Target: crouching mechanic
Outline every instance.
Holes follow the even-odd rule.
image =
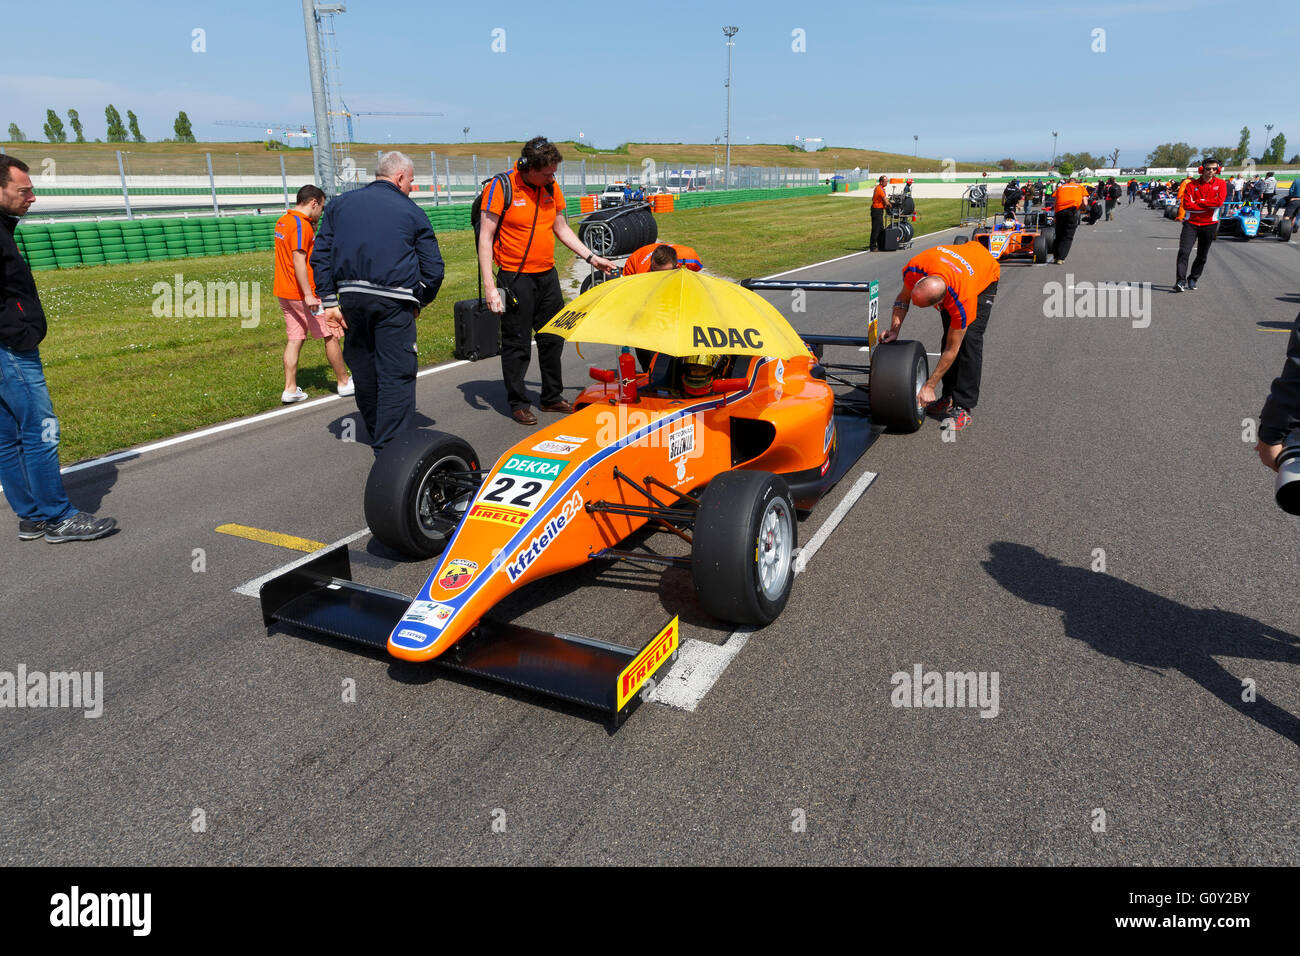
[[[942,351],[936,366],[920,391],[918,398],[929,414],[952,424],[953,430],[960,430],[968,425],[980,391],[984,334],[989,320],[1000,276],[999,264],[981,244],[967,243],[957,247],[941,245],[917,254],[903,268],[903,286],[893,303],[892,326],[881,337],[882,343],[896,340],[910,305],[937,308],[945,318]],[[936,386],[943,385],[942,396],[936,398]]]
[[[623,266],[621,275],[624,276],[685,268],[695,272],[701,271],[702,264],[696,251],[691,247],[683,245],[660,243],[650,243],[638,249],[631,254]],[[637,347],[636,352],[642,371],[648,370],[654,353],[650,350]]]

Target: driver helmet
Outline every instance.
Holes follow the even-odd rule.
[[[722,358],[720,354],[696,354],[683,357],[682,390],[687,396],[698,397],[710,394],[713,383],[717,377],[717,368]]]

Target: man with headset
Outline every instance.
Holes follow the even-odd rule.
[[[553,334],[536,334],[564,305],[554,257],[555,237],[582,259],[608,275],[615,268],[612,262],[596,255],[577,238],[564,217],[565,200],[561,189],[555,185],[555,174],[562,157],[558,149],[544,137],[536,137],[525,144],[515,168],[509,173],[508,191],[496,177],[485,187],[477,252],[485,299],[492,311],[501,314],[502,370],[513,420],[527,426],[538,424],[523,381],[531,358],[530,336],[536,338],[541,376],[540,408],[546,412],[571,413],[574,407],[564,398],[561,368],[563,339]],[[499,271],[491,272],[494,260]]]
[[[1215,175],[1222,169],[1218,159],[1207,157],[1198,168],[1200,178],[1189,182],[1181,194],[1181,207],[1185,211],[1176,263],[1176,281],[1173,292],[1194,291],[1207,260],[1210,247],[1217,236],[1220,209],[1226,200],[1227,184]],[[1193,244],[1198,250],[1188,272],[1188,261]]]

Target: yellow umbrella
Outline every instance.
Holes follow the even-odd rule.
[[[779,311],[759,295],[736,284],[680,269],[635,275],[606,281],[579,296],[540,330],[572,341],[638,347],[675,356],[687,356],[703,352],[767,356],[786,359],[808,354],[807,347]]]

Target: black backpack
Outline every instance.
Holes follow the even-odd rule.
[[[478,245],[483,199],[486,193],[488,184],[496,181],[500,183],[504,199],[502,218],[511,207],[512,201],[512,189],[509,172],[502,172],[482,181],[483,188],[473,202],[470,214],[476,249]]]

